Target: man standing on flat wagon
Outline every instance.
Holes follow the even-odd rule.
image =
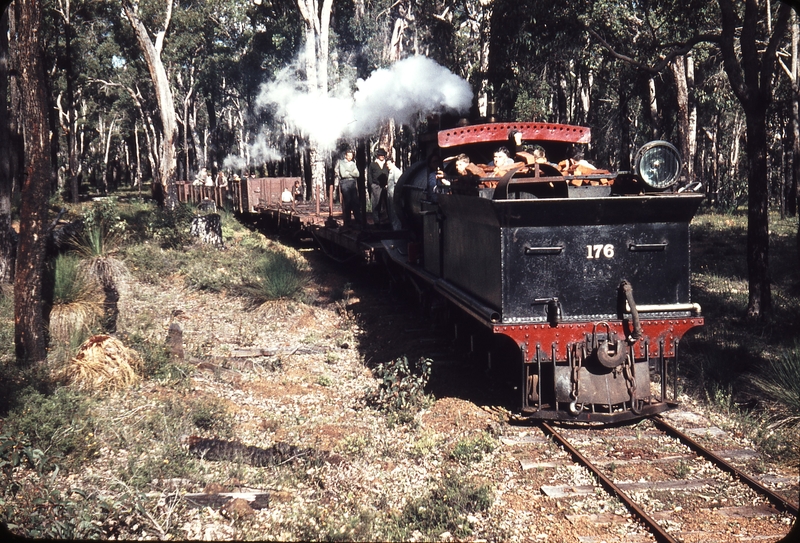
[[[357,224],[361,224],[361,212],[359,203],[357,183],[359,172],[356,164],[354,160],[354,154],[352,150],[348,149],[345,153],[344,158],[340,159],[337,164],[335,170],[335,178],[334,183],[341,192],[341,197],[344,225],[350,227],[351,219],[351,212],[353,213]],[[336,193],[337,188],[333,189]]]
[[[374,161],[369,165],[367,178],[370,191],[374,226],[380,225],[381,210],[386,208],[386,188],[388,184],[389,170],[386,161],[387,154],[385,150],[380,148],[375,152],[376,157]]]

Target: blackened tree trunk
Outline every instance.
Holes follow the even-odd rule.
[[[12,157],[13,153],[9,123],[10,117],[8,106],[8,77],[9,69],[8,14],[3,4],[3,10],[0,14],[0,282],[9,283],[13,278],[13,270],[15,255],[15,235],[11,228],[11,203],[13,184]]]
[[[769,228],[768,213],[769,191],[766,152],[767,146],[766,128],[767,110],[772,98],[772,84],[777,61],[777,50],[787,30],[791,8],[785,3],[781,5],[771,35],[762,34],[763,25],[761,19],[765,15],[757,0],[746,0],[743,15],[741,19],[733,0],[718,0],[722,15],[722,33],[720,44],[725,70],[734,93],[741,104],[745,114],[747,135],[748,201],[748,221],[747,254],[749,295],[747,313],[750,318],[761,319],[769,316],[772,307],[769,266]],[[741,61],[736,52],[737,35]]]
[[[767,143],[766,118],[766,108],[755,106],[745,110],[746,126],[746,147],[748,171],[748,216],[747,249],[748,280],[749,296],[747,312],[749,317],[760,318],[769,314],[771,310],[771,294],[769,264],[769,226],[768,209],[769,199],[768,164],[766,153]]]
[[[47,224],[47,205],[50,195],[50,183],[52,168],[50,151],[51,141],[48,117],[47,83],[43,64],[42,29],[42,9],[39,0],[16,0],[19,17],[17,27],[18,31],[16,43],[18,49],[20,85],[22,96],[22,113],[25,120],[24,135],[25,156],[24,177],[22,184],[22,201],[20,211],[20,232],[14,291],[15,313],[15,345],[18,365],[38,364],[46,360],[45,323],[42,300],[42,281],[45,259]]]

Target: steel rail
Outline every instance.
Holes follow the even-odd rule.
[[[791,513],[797,517],[798,513],[798,506],[774,492],[740,470],[713,452],[706,448],[684,433],[669,423],[662,416],[654,416],[650,418],[658,427],[682,441],[686,444],[696,453],[707,459],[723,470],[732,474],[757,492],[766,496],[780,511]]]
[[[624,503],[628,509],[634,513],[649,529],[659,543],[679,543],[679,541],[673,537],[662,528],[655,519],[651,517],[638,505],[633,501],[617,486],[575,448],[560,434],[552,427],[544,421],[539,424],[544,430],[573,456],[577,461],[586,467],[599,479],[606,490]]]

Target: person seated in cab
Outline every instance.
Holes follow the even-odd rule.
[[[478,196],[479,192],[478,187],[480,180],[480,174],[481,170],[476,166],[472,164],[468,155],[463,153],[455,156],[455,176],[452,182],[451,190],[452,194],[456,194],[470,196]]]
[[[449,189],[450,182],[445,177],[442,167],[442,160],[439,155],[435,154],[428,157],[427,164],[427,169],[428,173],[427,180],[426,199],[434,203],[438,202],[438,195]]]
[[[501,177],[507,173],[515,164],[514,159],[510,156],[510,152],[507,147],[501,146],[495,151],[493,160],[488,166],[494,168],[491,175],[495,177]]]
[[[505,146],[501,146],[494,152],[493,159],[488,165],[492,167],[498,168],[512,165],[514,162],[513,158],[511,158],[509,149]]]

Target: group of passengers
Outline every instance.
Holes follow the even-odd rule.
[[[462,153],[449,160],[454,166],[452,175],[445,175],[441,157],[435,154],[428,157],[427,168],[427,184],[426,195],[428,200],[436,202],[439,194],[445,193],[478,196],[480,178],[486,176],[499,177],[516,164],[514,157],[518,150],[522,150],[522,136],[521,132],[511,131],[509,135],[508,146],[501,146],[495,150],[492,161],[485,166],[491,170],[487,174],[482,168],[472,163],[469,156]],[[380,148],[375,151],[374,159],[368,166],[366,173],[367,186],[372,209],[373,224],[381,225],[384,213],[393,229],[400,229],[400,223],[392,204],[395,185],[402,172],[387,153],[385,149]],[[359,203],[357,181],[360,173],[354,159],[354,152],[348,148],[335,166],[334,193],[341,196],[342,207],[345,226],[364,225]],[[543,151],[540,147],[533,152],[537,159],[543,157]]]
[[[402,172],[395,164],[393,159],[387,155],[386,150],[379,148],[375,153],[375,159],[368,165],[366,178],[372,210],[373,224],[379,226],[382,222],[382,216],[384,212],[393,229],[400,229],[400,224],[390,203],[393,197],[394,187]],[[336,163],[334,181],[334,194],[341,194],[344,226],[364,225],[359,204],[357,181],[360,173],[354,159],[354,152],[348,148],[341,160]]]

